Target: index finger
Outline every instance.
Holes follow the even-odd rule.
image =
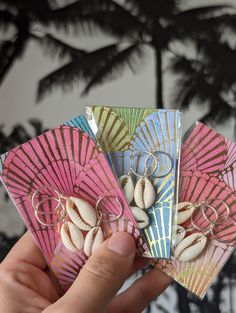
[[[133,285],[123,292],[117,295],[110,305],[108,312],[120,312],[124,313],[133,312],[142,312],[148,305],[152,301],[164,291],[171,283],[174,280],[156,268],[154,268],[142,276],[133,283]]]
[[[37,246],[29,232],[28,232],[22,236],[16,244],[15,244],[6,257],[3,261],[3,263],[7,262],[9,260],[21,261],[26,263],[31,264],[43,270],[47,269],[47,265],[45,260],[40,250]]]

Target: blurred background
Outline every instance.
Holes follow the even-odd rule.
[[[0,154],[85,111],[85,105],[97,105],[168,108],[183,108],[183,134],[187,131],[195,120],[201,120],[234,141],[236,136],[236,0],[198,0],[70,0],[0,0]],[[236,256],[232,256],[202,303],[175,283],[158,299],[147,308],[146,312],[174,312],[231,313],[236,312]],[[15,208],[1,187],[0,194],[0,261],[24,230],[24,226]]]

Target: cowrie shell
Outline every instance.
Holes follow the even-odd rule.
[[[132,212],[136,221],[137,221],[139,228],[142,229],[146,227],[147,225],[148,227],[149,222],[149,218],[145,211],[141,209],[138,207],[131,207]]]
[[[179,203],[177,207],[177,225],[182,224],[190,218],[194,211],[194,205],[190,202],[181,202],[183,203]]]
[[[70,251],[75,252],[83,248],[84,240],[83,234],[82,233],[80,229],[71,222],[69,221],[64,223],[63,222],[61,229],[60,234],[61,232],[61,238],[62,242],[66,248]]]
[[[66,206],[67,212],[70,218],[74,224],[82,230],[88,231],[89,230],[96,225],[97,221],[97,216],[93,207],[86,201],[82,199],[74,197],[69,197],[66,202]]]
[[[100,246],[104,240],[103,232],[102,231],[101,227],[95,226],[97,227],[93,227],[87,234],[85,238],[84,245],[84,251],[85,253],[88,257],[92,255]]]
[[[134,194],[134,199],[137,206],[142,209],[146,209],[152,206],[152,205],[155,201],[156,197],[156,194],[153,186],[149,179],[147,177],[143,177],[139,179],[138,180],[135,187]]]
[[[127,175],[123,175],[119,178],[119,182],[124,193],[126,199],[129,204],[132,202],[134,195],[134,184],[131,176]]]
[[[184,238],[186,234],[186,231],[184,227],[178,225],[176,231],[175,245],[177,246]]]
[[[191,235],[182,240],[177,246],[175,250],[175,258],[179,259],[181,261],[187,262],[196,259],[203,251],[206,245],[207,241],[207,237],[205,236],[201,233],[195,233]]]

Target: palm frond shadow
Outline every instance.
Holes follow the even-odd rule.
[[[113,79],[120,77],[122,72],[128,68],[133,71],[138,68],[137,64],[144,59],[144,46],[148,46],[154,51],[156,84],[156,107],[163,107],[163,58],[173,42],[183,42],[186,38],[195,43],[195,38],[204,38],[207,34],[206,29],[216,31],[226,27],[232,31],[236,30],[236,15],[227,11],[232,7],[225,5],[213,5],[185,9],[181,0],[159,0],[146,2],[135,0],[125,0],[121,3],[111,0],[83,0],[71,2],[65,1],[64,5],[59,6],[57,1],[44,0],[37,4],[33,5],[26,0],[18,1],[4,1],[4,9],[0,11],[0,26],[7,29],[12,26],[15,30],[15,35],[1,44],[0,51],[0,84],[4,80],[14,63],[24,52],[30,40],[36,40],[47,54],[53,57],[57,56],[64,64],[54,72],[48,74],[40,80],[36,99],[39,101],[59,87],[64,91],[70,90],[76,84],[80,84],[82,80],[86,85],[82,93],[86,94],[95,87]],[[93,51],[85,51],[77,47],[73,47],[44,30],[52,26],[59,32],[62,30],[69,34],[72,28],[79,30],[90,35],[99,28],[105,34],[113,36],[114,40],[114,50],[101,47]],[[37,35],[34,30],[39,26],[42,36]],[[125,42],[126,48],[121,47]]]
[[[177,74],[178,78],[177,78],[174,98],[181,107],[188,108],[194,103],[195,105],[207,107],[208,111],[201,119],[202,122],[209,123],[213,126],[222,125],[232,117],[236,118],[236,98],[235,96],[236,72],[234,67],[232,67],[232,62],[236,56],[236,48],[231,46],[226,42],[219,42],[213,34],[211,38],[203,39],[198,40],[198,54],[194,58],[184,55],[179,55],[172,58],[171,64],[173,73]]]

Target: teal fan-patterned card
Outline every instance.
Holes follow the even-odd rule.
[[[145,253],[145,256],[159,258],[170,258],[171,251],[172,235],[174,232],[177,196],[179,154],[180,148],[181,124],[181,112],[177,110],[164,110],[133,108],[101,107],[95,106],[87,108],[87,116],[88,122],[103,149],[107,154],[109,160],[116,174],[128,202],[129,202],[134,215],[143,233],[149,248],[150,253]]]

